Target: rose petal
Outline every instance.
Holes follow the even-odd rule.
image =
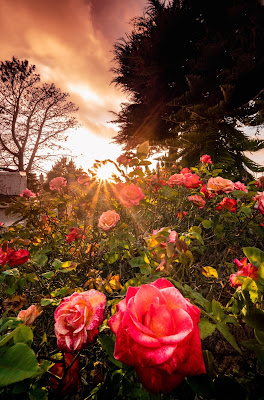
[[[171,282],[164,278],[159,278],[161,279],[158,279],[154,282],[153,282],[150,284],[161,290],[162,289],[168,288],[169,287],[173,287],[174,289],[174,285]]]
[[[175,308],[176,307],[178,307],[186,311],[187,309],[186,299],[184,298],[178,289],[177,290],[174,286],[172,287],[168,287],[161,290],[161,291],[165,298],[168,309],[171,310]]]
[[[162,292],[155,287],[156,286],[150,285],[142,285],[136,294],[134,298],[135,309],[138,317],[138,319],[141,323],[151,303],[153,303],[154,299],[157,298],[159,299],[159,304],[166,304],[166,303],[165,299],[161,293]]]
[[[154,368],[149,367],[145,368],[140,367],[136,367],[135,369],[138,377],[140,381],[144,386],[148,390],[153,393],[164,392],[162,393],[167,393],[175,388],[184,380],[184,376],[177,373],[169,374],[167,372]]]
[[[174,310],[170,310],[174,321],[175,327],[174,331],[175,333],[171,335],[162,337],[159,338],[160,343],[168,345],[180,343],[182,341],[193,331],[193,323],[192,319],[187,312],[179,308],[175,308]]]

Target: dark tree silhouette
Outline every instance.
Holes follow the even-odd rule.
[[[2,167],[12,168],[16,170],[29,172],[36,167],[37,160],[43,157],[38,153],[42,149],[52,148],[53,151],[57,149],[61,148],[61,142],[66,140],[65,134],[68,129],[78,126],[76,118],[72,116],[73,112],[77,111],[77,107],[71,102],[67,101],[69,95],[63,92],[52,83],[48,83],[40,84],[40,76],[35,73],[35,65],[30,65],[27,60],[21,61],[13,57],[12,61],[1,62],[0,74],[0,162]]]
[[[116,116],[115,122],[122,128],[114,140],[128,148],[148,138],[152,144],[164,145],[170,148],[170,157],[175,160],[181,158],[185,165],[194,164],[202,153],[209,152],[215,161],[226,166],[227,170],[243,175],[246,170],[259,171],[264,169],[246,157],[244,151],[254,151],[264,148],[264,142],[247,136],[242,129],[244,124],[251,125],[263,124],[264,116],[264,57],[263,53],[264,33],[264,7],[256,0],[224,0],[220,2],[213,2],[209,0],[173,0],[166,2],[159,0],[150,0],[143,17],[134,19],[134,27],[132,32],[116,44],[114,50],[117,65],[113,70],[115,74],[114,83],[130,95],[130,102],[123,104],[121,111]]]

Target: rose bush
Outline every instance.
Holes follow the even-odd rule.
[[[104,315],[104,310],[106,302],[106,298],[104,294],[93,289],[80,293],[74,293],[70,296],[66,297],[62,300],[61,305],[56,310],[54,315],[55,319],[55,332],[59,349],[66,352],[71,352],[85,348],[87,344],[92,342],[95,337],[98,333],[98,326],[102,323]]]
[[[177,386],[187,376],[198,375],[206,372],[202,354],[200,337],[198,325],[200,314],[200,310],[181,295],[179,291],[165,278],[161,278],[150,284],[143,285],[139,287],[129,287],[125,298],[117,306],[117,313],[109,319],[108,324],[116,336],[114,356],[117,360],[135,367],[136,372],[143,385],[151,392],[168,392]]]

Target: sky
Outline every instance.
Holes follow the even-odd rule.
[[[113,45],[131,29],[129,22],[133,17],[142,15],[148,0],[0,0],[0,28],[1,42],[0,61],[10,60],[14,56],[21,60],[26,59],[31,63],[36,65],[36,70],[41,76],[41,82],[54,82],[57,87],[70,94],[70,99],[80,108],[76,116],[81,124],[80,128],[69,133],[69,137],[66,145],[71,150],[77,165],[85,169],[91,166],[95,159],[115,158],[122,152],[120,147],[110,143],[118,128],[114,124],[108,123],[113,117],[110,111],[119,111],[121,102],[127,100],[121,90],[110,84],[114,76],[110,69],[113,65]]]
[[[127,100],[121,90],[110,84],[114,76],[110,69],[113,65],[113,45],[131,30],[130,20],[136,16],[141,16],[144,8],[147,4],[147,0],[0,0],[0,32],[1,38],[0,61],[10,60],[14,56],[21,60],[28,59],[30,63],[35,64],[43,82],[54,82],[57,87],[70,94],[70,99],[80,108],[76,116],[81,124],[80,128],[69,133],[69,137],[66,145],[71,151],[77,165],[82,167],[86,170],[92,165],[95,159],[102,160],[108,158],[116,159],[123,149],[110,142],[117,133],[117,126],[108,122],[114,117],[109,111],[119,112],[121,103]],[[249,156],[259,163],[264,164],[264,150]],[[45,169],[49,170],[58,157],[57,153]],[[248,134],[253,135],[255,131],[249,130]]]

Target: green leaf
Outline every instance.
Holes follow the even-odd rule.
[[[105,257],[106,262],[108,262],[110,264],[112,264],[118,260],[119,256],[119,254],[115,252],[111,252],[105,255]]]
[[[251,215],[252,211],[251,207],[248,207],[244,206],[240,208],[239,213],[242,213],[242,211],[245,215],[249,217]]]
[[[33,332],[31,328],[30,327],[23,324],[21,324],[14,332],[14,337],[13,335],[14,343],[25,343],[30,345],[33,341]]]
[[[32,258],[33,262],[39,266],[37,267],[43,267],[48,261],[48,257],[43,253],[36,253]]]
[[[214,315],[218,321],[222,321],[226,316],[224,312],[220,303],[213,299],[212,302],[212,311]]]
[[[53,278],[52,277],[56,274],[52,271],[51,271],[41,274],[41,276],[47,279]]]
[[[261,250],[257,248],[253,247],[246,247],[242,249],[245,255],[248,259],[251,264],[257,268],[260,268],[263,264],[264,266],[264,252]]]
[[[264,330],[264,312],[261,310],[256,308],[252,308],[248,310],[247,311],[244,317],[246,323],[251,327],[258,330]]]
[[[230,344],[241,354],[243,354],[242,353],[235,340],[235,339],[231,333],[228,327],[225,323],[218,321],[220,322],[217,322],[216,326],[219,331]]]
[[[108,356],[109,360],[115,365],[120,368],[122,368],[123,364],[119,361],[114,358],[113,353],[114,355],[114,350],[115,342],[113,338],[113,336],[109,336],[104,334],[102,334],[97,339]]]
[[[147,156],[149,151],[149,141],[146,141],[142,143],[138,146],[137,151],[137,156]]]
[[[207,375],[203,374],[201,375],[189,377],[187,378],[187,382],[195,393],[205,399],[207,398],[211,398],[215,397],[214,394],[214,387],[212,379]]]
[[[11,347],[1,356],[0,361],[0,386],[6,386],[29,378],[33,378],[41,374],[41,370],[38,365],[36,357],[34,352],[26,344],[22,343],[18,343]]]
[[[251,301],[254,303],[258,300],[258,287],[256,283],[252,278],[248,277],[247,277],[243,279],[243,280],[241,288],[242,288],[242,291],[246,291],[249,293]]]
[[[130,260],[129,259],[129,263],[133,268],[136,267],[140,267],[145,265],[146,263],[144,259],[144,257],[140,256],[136,257],[135,257]]]
[[[210,322],[209,321],[207,318],[201,318],[199,323],[200,335],[201,339],[204,339],[209,336],[215,331],[216,327],[216,325]]]
[[[20,276],[20,273],[18,269],[17,268],[13,268],[13,269],[6,270],[0,273],[3,275],[10,276]]]
[[[206,229],[210,229],[212,227],[213,223],[213,221],[211,220],[203,220],[202,222],[202,226]]]
[[[33,384],[31,389],[28,394],[30,400],[48,400],[48,389],[39,385],[40,384]]]
[[[261,344],[264,345],[264,330],[259,330],[256,329],[254,330],[257,341]],[[264,329],[264,327],[262,328]]]
[[[46,298],[42,298],[41,301],[41,306],[43,307],[51,305],[54,306],[58,306],[60,304],[60,300],[58,299],[52,299]]]
[[[61,269],[62,263],[60,260],[56,259],[55,259],[52,264],[53,267],[57,270]]]

